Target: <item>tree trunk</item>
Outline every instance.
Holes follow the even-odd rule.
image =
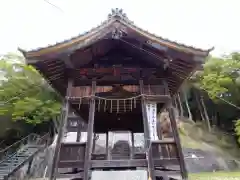
[[[211,130],[211,127],[209,118],[206,108],[203,97],[201,94],[201,101],[202,105],[206,120],[207,127],[210,133]]]
[[[211,104],[212,108],[211,107],[212,111],[212,127],[216,127],[217,125],[217,115],[216,106],[213,101],[211,101],[212,105]]]
[[[173,99],[173,103],[176,110],[178,117],[180,115],[179,112],[178,104],[176,98],[176,94]]]
[[[189,118],[192,122],[192,114],[189,106],[188,101],[185,90],[183,93],[184,93],[184,96],[187,109]]]
[[[54,132],[54,133],[58,133],[58,130],[59,126],[58,128],[59,124],[57,117],[56,117],[52,119],[53,124],[54,128],[53,126]]]
[[[174,107],[178,108],[177,102],[176,99],[176,95],[174,95],[173,98],[173,103]]]
[[[181,103],[181,99],[179,93],[177,93],[178,101],[179,101],[180,111],[180,118],[183,118],[183,108]]]
[[[200,113],[201,119],[203,121],[205,121],[204,114],[203,116],[202,108],[200,103],[199,98],[201,98],[199,95],[197,91],[195,91],[195,94],[194,92],[196,100],[198,108]]]

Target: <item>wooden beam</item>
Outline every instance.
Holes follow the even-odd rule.
[[[67,174],[58,173],[57,176],[59,180],[63,180],[70,179],[72,180],[77,179],[82,179],[83,177],[83,172],[77,172],[76,174],[72,174],[72,172],[71,172]],[[35,179],[38,180],[46,180],[44,179]]]
[[[112,168],[127,167],[125,168],[132,167],[147,167],[148,165],[147,160],[145,159],[137,159],[133,160],[100,160],[102,161],[96,160],[91,160],[92,168],[101,168],[101,169],[105,167],[106,168]],[[154,166],[161,166],[176,165],[178,164],[177,159],[159,159],[157,160],[153,160],[153,172],[154,170]],[[153,176],[152,179],[154,179]]]
[[[177,59],[182,59],[189,62],[189,63],[194,62],[194,55],[192,54],[187,53],[183,52],[170,48],[168,48],[168,50],[166,52],[167,55],[174,60]]]
[[[133,85],[139,85],[139,81],[134,79],[135,80],[131,79],[133,80],[123,80],[125,81],[117,80],[96,80],[98,86],[108,86],[112,84],[116,84]],[[89,79],[75,79],[74,82],[74,86],[91,86],[91,80]],[[163,80],[164,78],[149,79],[148,77],[144,78],[143,79],[143,80],[145,84],[154,85],[159,85],[162,79]]]
[[[61,161],[58,163],[58,167],[61,168],[76,168],[83,169],[84,167],[84,161],[82,160],[78,160],[72,161],[73,160],[69,161]]]
[[[69,108],[69,100],[70,99],[66,98],[71,96],[71,91],[70,91],[72,87],[73,82],[70,78],[68,81],[68,85],[66,94],[67,94],[64,100],[64,106],[62,107],[61,118],[60,124],[59,127],[58,135],[55,149],[53,159],[52,165],[50,173],[50,180],[55,180],[56,178],[56,174],[58,167],[57,167],[59,159],[61,143],[63,136],[65,132],[65,130],[67,123]]]
[[[148,165],[147,160],[145,159],[134,159],[130,160],[92,160],[90,163],[91,167],[95,169],[112,168],[119,168],[123,167],[127,168],[132,167],[147,167]],[[174,158],[170,158],[172,159],[154,159],[153,161],[154,167],[165,167],[170,166],[179,165],[179,163],[178,159]],[[77,167],[81,170],[84,166],[84,162],[80,160],[76,160],[74,161],[63,161],[59,162],[59,167],[62,168],[68,168]]]
[[[116,77],[124,75],[128,75],[130,74],[137,78],[142,77],[140,78],[144,77],[149,76],[154,74],[165,75],[164,70],[164,69],[160,67],[150,68],[144,67],[146,68],[133,67],[129,66],[129,67],[124,66],[126,67],[116,67],[98,68],[83,68],[75,69],[73,68],[68,70],[68,73],[73,77],[77,77],[84,76],[88,77],[109,76],[116,76]]]
[[[204,64],[206,57],[200,56],[195,55],[193,59],[194,59],[195,62],[202,64]]]
[[[71,58],[70,54],[65,54],[61,56],[60,57],[60,58],[65,64],[67,68],[74,68],[74,66],[72,62],[71,63],[71,59],[70,56]]]
[[[145,58],[149,61],[153,63],[157,66],[163,65],[164,64],[164,60],[163,53],[159,52],[157,53],[152,50],[152,49],[156,49],[150,45],[145,43],[145,39],[144,41],[141,37],[139,38],[143,40],[137,41],[135,40],[137,39],[131,39],[127,38],[119,40],[127,46],[125,47],[131,47],[127,49],[134,49],[139,55],[144,57]],[[135,53],[134,53],[135,55],[137,54]]]
[[[95,98],[91,98],[90,103],[89,115],[88,126],[88,130],[87,141],[85,154],[84,169],[84,176],[83,180],[89,180],[89,173],[91,165],[90,163],[91,161],[91,156],[93,144],[93,131],[94,125],[95,107]],[[92,95],[95,95],[96,87],[96,81],[93,81],[92,84]]]

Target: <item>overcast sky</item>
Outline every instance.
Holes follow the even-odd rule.
[[[240,50],[240,0],[146,0],[122,0],[118,1],[110,0],[47,0],[60,8],[56,8],[43,0],[0,0],[0,54],[16,50],[18,46],[26,50],[46,46],[70,38],[86,31],[98,25],[107,18],[108,13],[111,12],[111,8],[122,8],[129,18],[138,26],[162,37],[189,45],[192,45],[201,48],[207,49],[213,46],[215,47],[214,55],[219,55],[233,51]]]

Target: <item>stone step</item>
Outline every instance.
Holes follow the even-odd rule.
[[[30,178],[32,179],[28,179],[31,180],[49,180],[49,178]],[[56,178],[56,180],[69,180],[69,178]]]
[[[130,170],[127,170],[123,171],[94,171],[92,172],[92,176],[91,180],[134,180],[147,180],[147,171],[145,170],[136,170],[132,171]]]
[[[19,168],[22,164],[23,163],[30,157],[39,150],[40,146],[39,147],[33,146],[27,146],[20,150],[10,157],[7,158],[2,161],[1,160],[0,167],[0,180],[1,180],[5,179],[3,178],[9,176],[12,172]]]

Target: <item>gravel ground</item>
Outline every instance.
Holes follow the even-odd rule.
[[[217,155],[212,152],[209,152],[201,150],[186,148],[184,148],[183,151],[185,157],[192,157],[190,158],[186,158],[186,160],[185,160],[188,171],[188,172],[193,173],[205,172],[224,171],[235,171],[240,169],[240,167],[237,161],[236,160],[228,159],[224,157],[220,156]]]

